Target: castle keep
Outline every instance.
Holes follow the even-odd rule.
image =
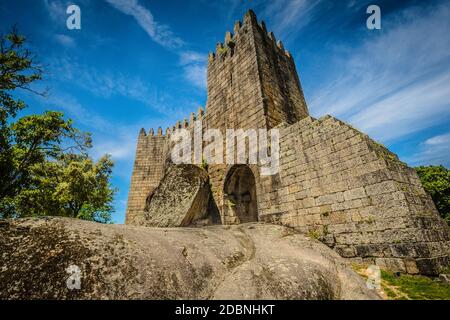
[[[281,224],[295,229],[323,242],[346,258],[363,259],[391,269],[411,273],[435,274],[448,265],[449,233],[447,225],[441,220],[431,199],[425,192],[414,169],[401,162],[395,154],[349,125],[328,115],[318,119],[313,118],[309,114],[293,59],[271,32],[267,32],[264,22],[258,22],[254,13],[250,10],[244,17],[243,23],[236,22],[233,33],[227,31],[224,43],[217,44],[216,52],[209,55],[207,76],[208,86],[206,112],[202,110],[163,132],[160,127],[157,132],[140,130],[126,216],[126,224],[144,224],[155,193],[170,168],[171,133],[180,128],[192,129],[195,121],[202,121],[203,129],[216,128],[225,133],[225,129],[267,129],[278,128],[280,132],[280,169],[276,175],[262,176],[257,165],[245,165],[209,164],[206,169],[212,201],[222,224],[235,224],[253,221]],[[175,211],[178,203],[172,203]]]

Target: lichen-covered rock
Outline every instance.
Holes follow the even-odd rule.
[[[194,165],[186,164],[169,166],[160,184],[148,198],[144,216],[145,220],[142,224],[147,226],[164,227],[176,227],[189,225],[197,220],[207,218],[208,214],[208,204],[211,193],[209,185],[209,180],[207,172],[201,168]]]
[[[311,240],[284,227],[257,223],[234,226],[212,226],[201,228],[153,228],[117,225],[106,225],[64,218],[43,218],[0,221],[0,299],[378,299],[376,293],[367,289],[364,282],[334,251],[317,241]],[[80,289],[73,288],[73,270],[79,269]]]

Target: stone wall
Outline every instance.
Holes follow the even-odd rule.
[[[280,127],[282,136],[280,161],[281,167],[279,177],[272,184],[273,177],[262,180],[263,188],[262,193],[258,195],[260,220],[289,226],[318,238],[337,251],[341,256],[349,258],[359,257],[393,269],[413,273],[436,273],[438,268],[448,264],[449,240],[448,226],[439,217],[431,198],[426,194],[414,169],[408,167],[398,160],[397,156],[354,128],[330,116],[326,116],[318,120],[308,117],[290,126]]]

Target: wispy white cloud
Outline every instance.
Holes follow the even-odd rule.
[[[62,34],[56,34],[55,36],[55,40],[62,45],[66,47],[72,47],[75,45],[75,41],[72,37]]]
[[[40,102],[48,108],[57,110],[61,110],[65,112],[69,117],[73,118],[76,122],[88,127],[94,128],[99,131],[106,132],[112,132],[116,128],[112,124],[96,113],[88,110],[96,110],[92,108],[89,109],[84,107],[76,98],[69,94],[61,92],[51,92],[48,97],[44,97],[40,98]]]
[[[67,6],[64,5],[63,1],[48,0],[44,0],[44,6],[47,10],[51,19],[55,21],[64,21],[66,18],[66,10]]]
[[[422,143],[419,147],[419,152],[416,153],[405,159],[410,164],[415,166],[420,165],[443,165],[450,168],[450,132],[444,134],[431,137]]]
[[[349,121],[357,126],[364,131],[383,141],[388,141],[415,133],[441,122],[450,116],[450,74],[446,73],[434,76],[429,79],[419,81],[414,84],[398,90],[394,93],[370,105],[349,118]]]
[[[188,51],[180,53],[180,65],[183,67],[185,79],[194,86],[202,89],[206,89],[206,75],[207,71],[206,60],[206,54],[202,54],[197,52]]]
[[[80,63],[76,60],[69,57],[60,57],[50,60],[50,67],[53,76],[58,80],[69,82],[83,88],[100,97],[108,98],[114,95],[122,95],[138,101],[144,100],[148,90],[139,78],[127,78],[122,74],[109,71],[102,71],[95,68]]]
[[[206,59],[206,57],[204,54],[192,51],[184,51],[180,53],[180,64],[185,65],[191,64],[194,63],[205,63]]]
[[[186,98],[183,104],[178,103],[178,99],[154,86],[151,85],[138,76],[133,76],[125,75],[119,72],[108,70],[103,70],[80,63],[75,59],[68,57],[59,57],[57,58],[50,58],[48,63],[50,67],[51,76],[56,80],[64,82],[76,86],[85,90],[96,96],[107,99],[121,96],[141,103],[162,114],[179,118],[186,116],[185,110],[193,104],[198,104]],[[201,80],[194,79],[196,82]]]
[[[136,21],[154,41],[165,47],[172,48],[176,48],[181,46],[183,42],[179,37],[175,36],[168,26],[160,24],[155,21],[151,11],[140,4],[138,0],[105,0],[105,1],[124,14],[132,16]]]
[[[371,33],[361,46],[349,49],[347,60],[338,61],[338,71],[325,80],[321,89],[314,91],[310,101],[310,110],[315,115],[331,114],[345,119],[380,140],[387,142],[406,136],[447,120],[450,116],[450,39],[447,34],[450,29],[450,5],[446,3],[428,10],[410,9],[395,17],[383,20],[383,28],[381,34]]]
[[[118,10],[125,14],[132,16],[153,40],[164,47],[171,49],[183,49],[176,52],[179,56],[180,64],[182,66],[184,78],[188,83],[198,88],[206,89],[206,55],[197,52],[191,51],[185,49],[186,43],[180,38],[174,35],[169,26],[165,25],[161,25],[155,21],[153,15],[149,9],[140,4],[138,0],[104,0]]]
[[[298,31],[309,23],[314,15],[315,10],[322,0],[279,0],[275,1],[270,1],[263,11],[263,15],[269,17],[274,31],[279,37],[287,38],[292,34]]]
[[[186,80],[195,86],[202,89],[206,89],[206,67],[204,64],[200,65],[196,64],[194,65],[188,65],[184,67],[184,73]]]
[[[431,146],[444,145],[446,144],[450,149],[450,132],[448,133],[436,136],[433,137],[428,139],[425,141],[425,145]]]
[[[133,135],[128,129],[125,133],[122,128],[117,134],[113,140],[111,137],[105,136],[101,136],[95,139],[94,140],[94,145],[93,154],[94,158],[97,158],[104,154],[110,154],[113,160],[126,160],[130,161],[134,158],[136,147],[136,132],[133,132]]]

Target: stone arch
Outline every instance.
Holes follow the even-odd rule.
[[[245,165],[234,165],[229,169],[224,181],[223,192],[223,208],[224,216],[228,217],[230,221],[234,221],[236,223],[241,223],[258,221],[257,189],[255,176],[249,166]]]

